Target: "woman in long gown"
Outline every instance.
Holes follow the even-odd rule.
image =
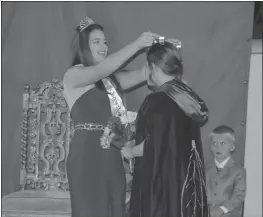
[[[103,30],[101,26],[93,22],[90,18],[86,17],[76,29],[75,44],[76,51],[74,60],[72,65],[65,74],[63,82],[65,98],[71,111],[71,117],[74,123],[74,134],[70,146],[69,154],[67,160],[67,169],[71,199],[72,217],[124,217],[125,189],[125,177],[122,159],[120,151],[114,148],[106,149],[102,149],[101,137],[108,120],[111,115],[120,115],[125,109],[117,90],[128,89],[146,80],[140,70],[127,72],[117,72],[112,75],[119,68],[138,51],[146,47],[150,46],[158,35],[151,33],[144,33],[136,40],[122,49],[107,57],[108,48]],[[115,98],[118,104],[114,103]]]

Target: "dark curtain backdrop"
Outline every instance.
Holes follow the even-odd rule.
[[[144,31],[152,31],[170,37],[174,36],[182,40],[184,45],[183,50],[185,69],[185,78],[207,103],[210,110],[210,116],[209,123],[202,129],[205,160],[211,160],[207,136],[211,129],[220,124],[226,124],[234,128],[237,133],[237,144],[235,158],[243,164],[244,158],[245,132],[245,125],[241,122],[246,120],[247,85],[244,81],[248,79],[249,61],[250,56],[254,2],[138,2],[3,2],[2,6],[2,196],[19,189],[19,180],[22,108],[22,97],[23,87],[26,83],[35,86],[47,80],[54,78],[62,79],[66,68],[71,64],[70,43],[74,29],[85,15],[89,15],[97,22],[104,25],[109,42],[110,51],[114,52],[138,37]],[[129,109],[137,110],[148,91],[144,87],[126,95]],[[135,60],[128,68],[140,67],[145,60],[144,55]]]

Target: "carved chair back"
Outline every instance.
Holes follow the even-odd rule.
[[[48,191],[54,189],[56,190],[69,191],[66,167],[66,162],[69,149],[70,139],[73,131],[68,107],[63,95],[63,83],[55,79],[54,80],[45,82],[36,88],[26,85],[25,84],[23,96],[23,112],[22,135],[21,157],[20,186],[22,190],[36,190],[40,189]]]

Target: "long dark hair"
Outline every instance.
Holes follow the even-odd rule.
[[[90,66],[94,64],[94,61],[90,50],[89,41],[90,33],[95,30],[100,30],[104,32],[104,30],[102,26],[98,24],[91,24],[82,31],[80,33],[79,27],[76,28],[74,37],[72,43],[73,58],[71,66],[72,65],[73,66],[81,64],[85,66]],[[105,90],[105,88],[101,80],[95,83],[95,85],[101,90]]]
[[[183,71],[183,66],[179,51],[176,47],[176,46],[169,42],[165,42],[164,44],[157,43],[152,46],[147,53],[147,61],[150,68],[154,64],[160,68],[165,74],[173,76],[177,79],[180,80],[182,79]]]

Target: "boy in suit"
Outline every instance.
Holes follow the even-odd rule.
[[[207,192],[208,204],[210,211],[211,217],[242,217],[242,207],[244,202],[246,191],[246,172],[244,168],[236,163],[231,156],[233,151],[235,150],[235,141],[236,139],[234,130],[229,127],[223,125],[215,128],[210,134],[209,136],[211,143],[211,150],[214,156],[214,161],[206,166],[206,178]]]

